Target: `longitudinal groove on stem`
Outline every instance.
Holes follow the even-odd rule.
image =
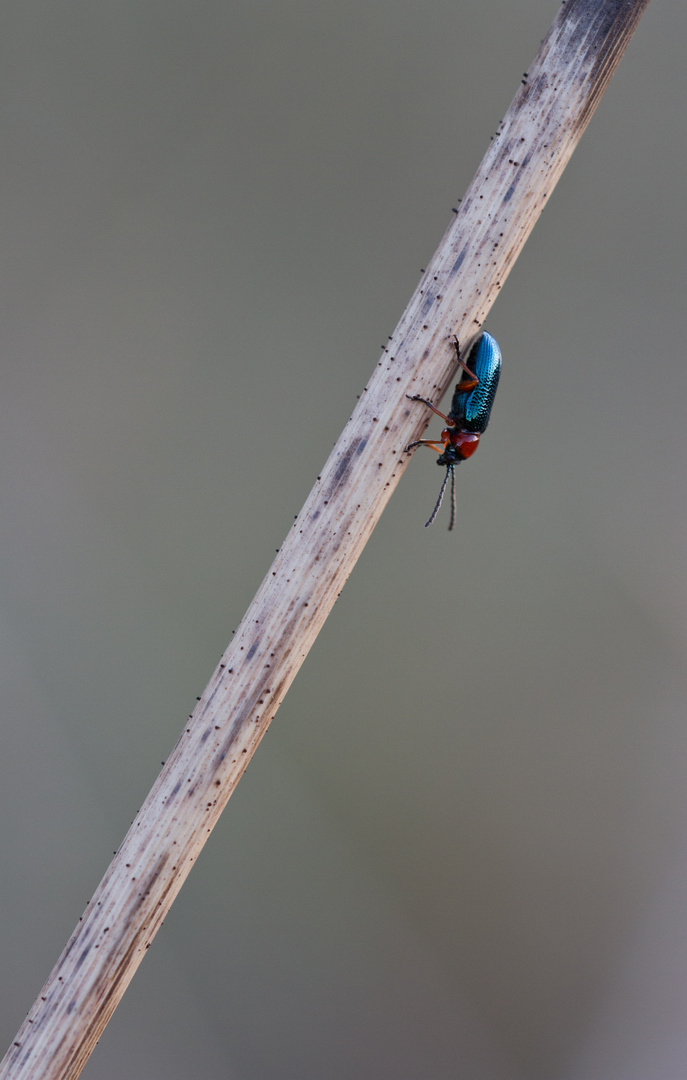
[[[318,633],[407,464],[406,445],[418,439],[428,414],[407,401],[406,394],[439,400],[456,372],[452,336],[456,333],[466,356],[524,243],[549,198],[649,0],[570,0],[559,12],[458,210],[305,504],[155,784],[0,1067],[0,1080],[61,1080],[78,1076]]]

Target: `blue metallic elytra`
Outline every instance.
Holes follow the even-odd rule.
[[[457,429],[467,432],[482,434],[487,428],[499,380],[501,368],[501,353],[497,342],[490,334],[485,332],[472,348],[466,365],[462,364],[457,338],[455,339],[458,361],[468,374],[472,374],[478,383],[471,389],[467,380],[459,382],[456,386],[448,419],[453,422]]]
[[[440,440],[420,440],[411,444],[406,448],[408,452],[418,445],[428,445],[440,455],[436,463],[446,468],[446,473],[436,505],[426,525],[431,525],[435,519],[442,502],[449,475],[452,481],[452,508],[449,530],[453,530],[455,523],[455,464],[467,459],[475,452],[480,438],[488,425],[501,371],[501,352],[495,339],[485,332],[474,345],[466,364],[461,357],[458,339],[454,338],[458,363],[462,369],[461,378],[456,387],[448,415],[443,414],[425,398],[407,395],[410,399],[423,402],[436,414],[446,421],[447,427],[442,431]]]

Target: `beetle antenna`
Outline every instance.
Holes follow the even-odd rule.
[[[456,515],[456,505],[455,482],[455,465],[451,464],[449,467],[451,474],[451,516],[448,528],[449,531],[453,531],[455,525]]]
[[[447,465],[446,473],[437,501],[430,517],[425,524],[425,527],[430,526],[434,521],[441,506],[448,481],[449,474],[454,472],[454,465]],[[454,516],[452,513],[452,523]]]

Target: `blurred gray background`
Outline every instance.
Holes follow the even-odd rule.
[[[504,372],[489,431],[476,458],[458,472],[459,532],[423,528],[442,479],[430,454],[417,454],[267,737],[83,1074],[90,1080],[274,1080],[683,1080],[687,1072],[687,647],[684,86],[687,10],[681,0],[655,0],[487,323],[504,350]],[[66,941],[324,462],[557,10],[551,0],[295,0],[291,2],[8,0],[0,16],[4,269],[0,398],[0,891],[0,1033],[4,1051]]]

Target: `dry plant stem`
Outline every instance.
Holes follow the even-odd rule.
[[[562,6],[453,220],[330,457],[174,749],[0,1068],[0,1080],[77,1078],[316,637],[407,464],[406,445],[420,437],[428,412],[407,400],[405,394],[420,394],[438,402],[455,373],[455,352],[449,339],[456,333],[466,356],[508,273],[583,132],[649,0],[572,0]]]

